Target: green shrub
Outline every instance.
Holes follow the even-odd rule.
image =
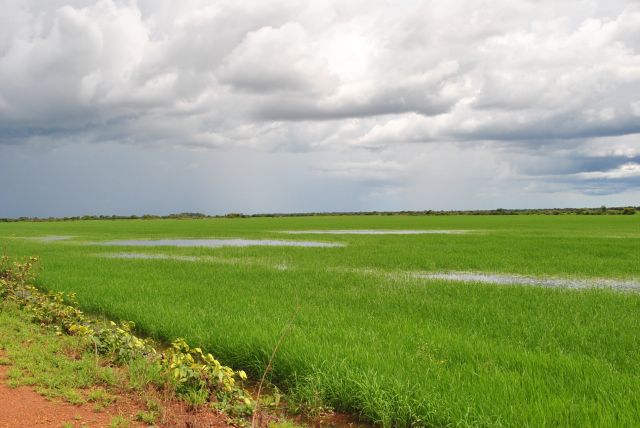
[[[237,372],[230,368],[222,365],[209,353],[205,354],[200,348],[192,348],[182,339],[177,339],[172,344],[162,355],[162,367],[169,375],[173,382],[178,394],[192,404],[201,404],[207,401],[212,401],[224,404],[225,408],[239,404],[246,406],[252,406],[252,401],[239,385],[242,381],[246,380],[246,373],[241,370]]]

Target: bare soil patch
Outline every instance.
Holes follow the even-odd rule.
[[[7,372],[11,366],[0,365],[0,428],[30,428],[34,427],[49,428],[60,428],[70,426],[75,427],[92,428],[118,426],[126,426],[131,428],[149,426],[136,420],[138,412],[144,410],[144,406],[136,400],[136,396],[118,395],[114,403],[99,411],[95,411],[93,403],[76,405],[59,400],[50,400],[38,394],[33,388],[26,386],[21,386],[14,388],[7,386]],[[225,417],[207,409],[197,410],[192,409],[183,403],[174,401],[164,402],[162,414],[154,426],[163,427],[190,428],[230,428]],[[118,420],[127,422],[123,425],[117,425]]]
[[[50,401],[41,396],[30,387],[24,386],[13,388],[6,385],[6,378],[7,366],[0,366],[0,428],[62,427],[66,424],[76,427],[108,427],[114,416],[121,416],[134,420],[137,409],[130,401],[119,399],[117,403],[102,412],[96,412],[91,404],[74,405],[60,401]],[[134,427],[145,426],[138,423],[132,422],[129,426]]]

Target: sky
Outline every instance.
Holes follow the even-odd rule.
[[[126,0],[76,1],[0,0],[0,217],[201,212],[209,214],[324,211],[433,210],[607,206],[640,205],[640,2],[636,0],[448,0],[418,1],[340,0],[296,1]]]

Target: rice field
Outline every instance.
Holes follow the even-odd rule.
[[[0,223],[0,243],[4,252],[13,256],[39,255],[41,259],[39,285],[45,289],[75,292],[83,309],[97,314],[135,321],[140,331],[164,340],[183,337],[215,354],[226,364],[249,371],[254,378],[259,377],[284,325],[294,316],[293,327],[276,355],[271,381],[287,391],[292,400],[311,410],[329,406],[384,426],[640,426],[640,289],[640,216],[561,216],[374,216],[258,218],[179,220],[142,220]]]

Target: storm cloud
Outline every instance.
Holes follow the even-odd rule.
[[[326,207],[347,209],[460,208],[523,205],[522,195],[530,192],[527,206],[599,204],[592,196],[618,195],[606,201],[637,205],[640,150],[640,4],[636,1],[532,1],[524,0],[404,2],[368,1],[299,2],[295,1],[171,1],[167,0],[33,1],[1,0],[0,33],[0,163],[2,180],[9,180],[7,165],[44,159],[56,146],[89,160],[91,151],[119,151],[139,159],[135,165],[123,163],[133,177],[153,168],[148,158],[184,156],[201,165],[198,159],[234,159],[242,169],[242,159],[269,159],[281,167],[273,176],[297,175],[301,164],[309,183],[331,182],[334,192],[349,188],[349,194],[335,196],[343,205],[326,203]],[[303,194],[297,200],[251,207],[249,203],[191,204],[209,211],[224,211],[236,205],[247,210],[278,209],[282,211],[322,207],[322,203],[307,203]],[[126,211],[122,201],[111,205],[74,204],[76,211]],[[173,205],[149,210],[182,211],[190,205],[181,195]],[[430,179],[457,191],[457,197],[436,190]],[[193,167],[177,174],[186,187],[192,178]],[[289,180],[273,179],[283,187],[270,191],[275,201]],[[466,207],[470,194],[488,196]],[[62,158],[50,162],[65,170]],[[95,169],[113,167],[91,161]],[[27,213],[46,213],[30,207]]]

